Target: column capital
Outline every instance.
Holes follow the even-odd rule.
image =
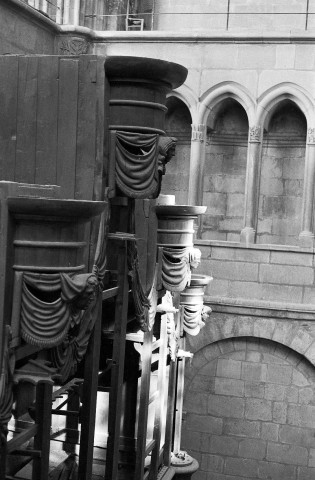
[[[315,145],[315,128],[308,128],[307,131],[307,142],[305,142],[309,145]]]
[[[262,129],[260,125],[254,125],[249,127],[249,142],[252,143],[261,143],[262,139]]]
[[[191,141],[202,142],[200,143],[204,142],[205,138],[206,126],[205,124],[193,124],[191,125],[192,129],[192,132]]]

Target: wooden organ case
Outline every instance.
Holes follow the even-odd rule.
[[[184,82],[188,71],[181,66],[164,61],[134,57],[104,57],[84,55],[76,57],[42,56],[0,56],[2,112],[2,127],[0,133],[0,311],[0,480],[19,478],[26,463],[31,466],[28,478],[38,480],[103,478],[107,480],[189,478],[196,469],[196,461],[187,462],[188,467],[172,466],[172,450],[179,448],[180,420],[179,388],[183,378],[178,363],[183,327],[179,293],[167,296],[163,280],[163,245],[157,245],[157,219],[155,201],[159,194],[165,165],[171,158],[176,140],[165,136],[164,123],[166,94]],[[97,409],[101,411],[101,432],[104,438],[99,463],[102,473],[92,473]],[[52,441],[59,441],[68,457],[58,466],[52,465],[50,457]],[[63,428],[55,428],[60,419],[64,419]],[[104,401],[108,402],[108,412],[102,407]]]

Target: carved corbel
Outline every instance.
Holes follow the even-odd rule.
[[[262,129],[260,125],[254,125],[249,128],[249,143],[260,143],[262,140]]]

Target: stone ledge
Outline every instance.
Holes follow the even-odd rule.
[[[237,248],[247,250],[257,250],[278,251],[314,254],[315,252],[315,248],[309,248],[291,245],[264,244],[251,244],[247,245],[239,242],[224,241],[216,240],[210,240],[194,239],[194,245],[197,246],[221,247],[228,248]]]
[[[204,303],[210,306],[213,312],[220,313],[226,313],[240,315],[266,317],[289,319],[305,321],[315,321],[315,305],[309,304],[287,304],[275,302],[270,302],[258,300],[251,300],[239,298],[237,299],[231,299],[224,297],[218,297],[204,296]]]

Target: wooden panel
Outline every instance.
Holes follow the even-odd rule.
[[[81,56],[79,62],[79,80],[78,103],[78,119],[77,142],[77,154],[75,178],[75,198],[80,199],[93,200],[93,195],[94,174],[95,154],[95,138],[96,118],[95,113],[96,99],[95,90],[97,63],[96,57],[90,56]]]
[[[31,183],[35,182],[36,137],[37,95],[38,57],[19,57],[19,74],[17,120],[17,145],[16,156],[15,181],[20,182]]]
[[[1,111],[0,120],[0,180],[14,180],[15,159],[16,141],[16,124],[17,102],[17,90],[18,68],[18,56],[0,56],[0,107]]]
[[[104,124],[105,120],[105,109],[108,109],[108,104],[106,104],[105,89],[105,75],[104,64],[105,60],[103,56],[97,59],[97,73],[96,96],[96,111],[95,115],[96,119],[96,128],[95,135],[96,149],[94,163],[94,177],[93,200],[103,200],[104,190],[103,180],[104,178],[103,172],[104,168],[104,140],[105,135],[108,135],[107,125]]]
[[[35,183],[44,184],[56,184],[57,131],[58,86],[58,74],[59,60],[57,56],[44,56],[39,58],[38,69],[38,88],[37,111],[37,131],[36,154],[36,160]]]
[[[78,84],[78,59],[64,58],[60,59],[59,72],[58,133],[57,158],[57,184],[61,186],[61,193],[63,198],[74,198],[75,192],[76,137],[77,123],[77,106]]]

